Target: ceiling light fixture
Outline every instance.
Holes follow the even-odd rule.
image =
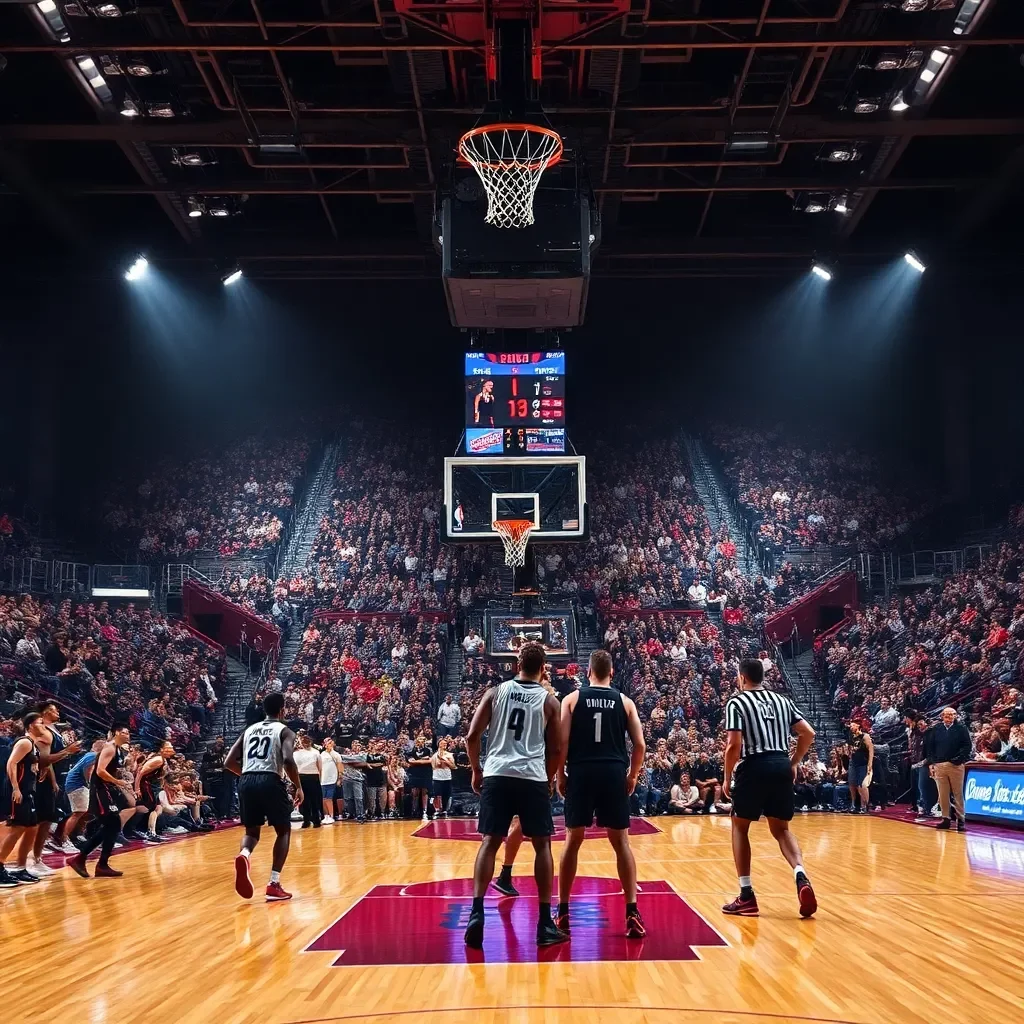
[[[56,11],[56,3],[52,0],[41,0],[36,5],[39,11],[44,14],[52,13]]]
[[[842,215],[845,215],[849,213],[849,205],[847,196],[843,195],[838,198],[837,199],[833,208],[836,212]]]
[[[931,0],[902,0],[900,7],[902,11],[909,13],[914,13],[924,11],[928,9]]]
[[[824,281],[830,281],[833,275],[830,269],[819,263],[814,263],[811,268],[812,273]]]
[[[124,276],[125,280],[134,282],[144,277],[148,270],[148,261],[143,255],[138,255],[130,268],[125,272]]]
[[[904,259],[906,263],[919,273],[923,274],[926,269],[926,265],[911,251],[909,251],[904,254]]]
[[[906,102],[903,92],[899,92],[890,105],[890,109],[892,112],[901,113],[909,109],[909,103]]]
[[[818,158],[828,162],[837,163],[853,162],[859,160],[862,154],[858,146],[852,144],[847,145],[841,145],[827,146],[823,155]]]
[[[197,218],[202,217],[205,211],[200,201],[194,197],[188,197],[188,216],[191,218]]]
[[[131,98],[125,98],[121,107],[120,114],[124,117],[131,118],[138,117],[140,113],[138,106]]]
[[[235,268],[233,271],[222,277],[222,283],[226,286],[232,285],[238,281],[243,277],[243,272],[241,268]]]
[[[154,73],[151,67],[147,64],[137,61],[133,61],[126,66],[127,73],[136,77],[146,77],[150,76]]]
[[[208,207],[207,211],[211,217],[224,218],[230,216],[230,210],[224,206],[216,206],[214,207]]]
[[[865,98],[857,100],[853,108],[854,114],[870,114],[876,112],[879,108],[881,104],[880,100],[873,98]]]
[[[102,3],[93,7],[93,11],[97,16],[107,18],[118,18],[122,16],[122,11],[115,3]]]
[[[176,116],[174,108],[168,101],[148,104],[147,111],[151,116],[163,118],[172,118]]]

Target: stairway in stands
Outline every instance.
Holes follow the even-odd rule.
[[[754,555],[750,554],[746,531],[717,468],[709,457],[701,440],[684,433],[683,440],[689,457],[693,485],[704,506],[712,530],[717,533],[723,523],[727,526],[731,538],[737,546],[737,566],[748,580],[761,573]]]
[[[816,746],[822,759],[826,760],[828,751],[833,745],[846,739],[846,731],[833,709],[827,693],[814,674],[813,651],[809,650],[792,659],[786,659],[786,672],[792,692],[793,700],[817,732]]]
[[[253,682],[245,665],[235,657],[228,653],[226,660],[227,684],[225,693],[219,702],[214,717],[213,727],[210,733],[210,739],[223,734],[229,746],[244,726],[244,711],[252,696]]]

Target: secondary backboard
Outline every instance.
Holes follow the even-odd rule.
[[[480,457],[460,456],[445,459],[444,480],[443,539],[454,542],[500,541],[492,522],[505,519],[531,519],[535,525],[529,542],[570,542],[584,540],[587,533],[585,456]]]

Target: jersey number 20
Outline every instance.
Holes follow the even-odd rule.
[[[249,742],[249,746],[247,752],[247,759],[265,760],[269,751],[271,740],[271,736],[252,736]]]

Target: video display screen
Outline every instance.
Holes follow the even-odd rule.
[[[492,353],[474,352],[465,354],[465,425],[467,429],[518,427],[564,427],[566,422],[565,407],[565,353],[559,352]]]
[[[538,615],[527,618],[512,614],[491,614],[488,618],[488,651],[493,657],[515,656],[524,644],[531,641],[541,643],[549,656],[570,656],[574,648],[573,624],[571,614]]]
[[[466,427],[465,449],[466,455],[506,455],[510,456],[564,454],[566,450],[566,437],[564,428],[527,427],[523,428],[492,428]]]

